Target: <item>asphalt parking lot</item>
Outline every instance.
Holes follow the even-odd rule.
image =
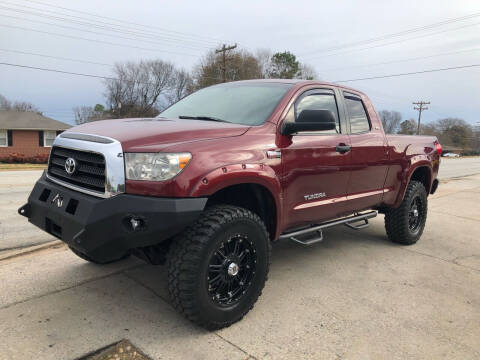
[[[386,238],[382,216],[372,219],[370,228],[360,231],[339,227],[326,231],[324,241],[309,248],[285,240],[274,246],[269,280],[261,298],[250,313],[239,323],[217,332],[208,332],[194,326],[177,314],[170,306],[165,288],[165,268],[146,265],[133,259],[103,266],[88,264],[60,246],[0,261],[0,359],[76,359],[90,352],[126,338],[147,355],[156,359],[390,359],[422,358],[480,359],[480,175],[470,175],[480,163],[478,158],[462,167],[456,158],[443,161],[444,176],[438,192],[430,198],[427,224],[423,237],[416,245],[404,247],[390,243]],[[24,201],[36,175],[17,173],[13,182],[0,172],[1,242],[15,248],[20,238],[24,246],[52,239],[33,229],[14,212],[19,201]]]

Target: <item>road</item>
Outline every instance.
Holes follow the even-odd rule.
[[[480,174],[480,157],[469,157],[465,158],[442,158],[440,167],[439,176],[439,180],[460,177],[476,174]]]
[[[0,171],[0,215],[0,251],[10,249],[19,248],[46,243],[55,239],[51,236],[30,225],[26,219],[17,214],[17,209],[26,202],[26,201],[35,181],[41,176],[42,171],[34,170],[29,171]],[[458,177],[475,174],[480,174],[480,158],[442,159],[439,178],[444,180],[450,178]]]
[[[63,245],[0,262],[0,359],[74,359],[126,338],[146,354],[155,359],[469,359],[480,358],[480,218],[480,174],[459,179],[444,180],[437,193],[430,198],[427,224],[422,238],[416,245],[405,247],[390,243],[386,238],[382,216],[372,219],[370,228],[360,231],[339,227],[326,230],[324,242],[306,248],[294,242],[283,241],[273,246],[272,261],[269,279],[261,297],[251,312],[240,322],[220,331],[208,332],[194,326],[175,312],[170,305],[166,291],[165,267],[147,265],[133,259],[103,266],[89,264],[78,258]]]
[[[25,203],[35,182],[41,175],[42,171],[33,170],[27,171],[0,171],[0,251],[10,249],[23,247],[40,244],[54,240],[54,238],[28,223],[27,219],[17,214],[17,209]]]

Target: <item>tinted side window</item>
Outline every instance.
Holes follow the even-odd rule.
[[[331,130],[321,131],[321,133],[340,133],[340,127],[339,118],[336,100],[334,94],[329,92],[319,92],[304,96],[296,105],[295,114],[295,119],[304,110],[329,110],[334,114],[336,123],[336,130]]]
[[[370,131],[370,124],[364,107],[361,99],[355,96],[351,96],[347,94],[344,94],[345,102],[350,121],[350,130],[352,134],[361,133]]]

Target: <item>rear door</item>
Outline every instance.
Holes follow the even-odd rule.
[[[388,152],[386,140],[383,132],[378,123],[379,119],[370,104],[371,109],[367,109],[367,102],[358,94],[342,91],[343,101],[347,118],[351,144],[350,173],[350,177],[347,188],[347,194],[346,211],[351,212],[366,209],[379,204],[382,202],[384,184],[388,168]]]
[[[297,133],[290,137],[284,137],[281,153],[284,170],[283,186],[285,190],[285,202],[286,208],[284,222],[285,229],[313,222],[334,218],[344,211],[349,173],[350,153],[341,146],[348,148],[349,138],[346,132],[346,125],[343,107],[339,107],[338,95],[333,88],[319,88],[317,89],[309,90],[300,95],[290,109],[284,121],[295,121],[302,110],[317,110],[324,109],[332,111],[335,116],[337,125],[335,130]]]

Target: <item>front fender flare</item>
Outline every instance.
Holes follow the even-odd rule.
[[[261,185],[269,191],[275,202],[277,213],[277,235],[282,222],[283,197],[281,184],[275,172],[270,166],[263,164],[231,164],[216,169],[204,175],[193,187],[189,195],[193,197],[208,197],[214,194],[218,191],[233,185],[248,184],[254,184]]]

